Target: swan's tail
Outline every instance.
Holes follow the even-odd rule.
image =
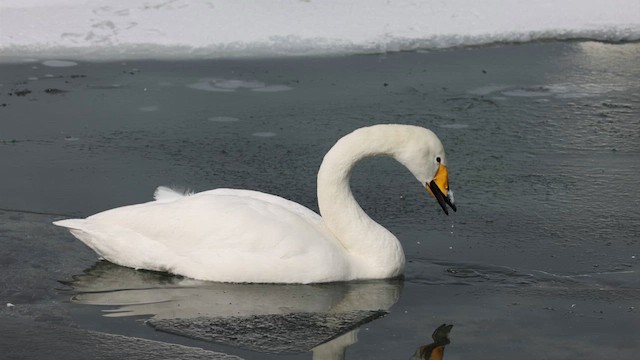
[[[172,188],[164,186],[159,186],[154,193],[154,199],[159,202],[171,202],[184,197],[189,196],[193,194],[193,192],[187,189]]]
[[[163,244],[149,239],[130,229],[120,226],[101,222],[90,219],[68,219],[54,222],[53,224],[69,229],[72,235],[81,241],[103,258],[113,263],[124,266],[159,271],[174,272],[171,263],[172,255],[175,255],[175,251],[171,251]]]
[[[61,220],[53,222],[54,225],[66,228],[70,230],[75,229],[79,230],[83,228],[83,226],[86,222],[86,220],[84,219],[64,219],[66,220]]]
[[[53,222],[54,225],[66,228],[70,231],[73,236],[80,240],[101,256],[104,256],[99,246],[96,246],[96,236],[92,234],[90,223],[85,219],[66,219],[62,220]]]

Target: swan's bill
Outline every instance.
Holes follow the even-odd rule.
[[[453,198],[448,194],[449,190],[448,179],[448,171],[446,166],[440,163],[437,171],[435,175],[433,180],[425,185],[426,188],[429,192],[438,202],[442,208],[444,212],[448,215],[447,204],[454,212],[458,210],[457,209],[453,201]]]

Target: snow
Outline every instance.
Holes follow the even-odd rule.
[[[616,42],[640,40],[640,0],[352,0],[348,1],[324,0],[30,0],[0,0],[0,62],[26,58],[88,60],[108,60],[149,58],[170,59],[328,55],[416,50],[555,39],[587,39]]]

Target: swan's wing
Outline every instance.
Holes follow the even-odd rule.
[[[302,218],[318,227],[318,231],[328,231],[325,226],[321,216],[306,207],[282,197],[257,191],[238,189],[233,189],[221,188],[198,193],[205,196],[210,194],[227,196],[242,197],[251,200],[261,201],[285,209],[298,215]],[[190,194],[186,194],[188,197]]]
[[[266,282],[306,282],[343,280],[331,276],[348,274],[346,255],[341,245],[324,225],[320,216],[300,205],[276,196],[245,190],[220,189],[191,195],[176,197],[170,201],[156,201],[113,209],[92,216],[79,223],[59,222],[55,224],[71,228],[74,235],[112,262],[130,267],[169,271],[191,277],[208,280]],[[130,259],[147,259],[152,256],[156,266],[149,266],[148,262],[133,264]]]

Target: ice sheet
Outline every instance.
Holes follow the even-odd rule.
[[[180,0],[3,0],[0,4],[0,61],[13,61],[28,57],[103,60],[147,58],[174,59],[353,54],[469,46],[505,42],[526,42],[544,39],[588,39],[604,41],[635,41],[640,39],[640,2],[633,0],[564,0],[560,1],[494,0],[481,1],[465,0],[388,1],[384,0],[321,1],[283,0],[210,0],[206,1]]]

